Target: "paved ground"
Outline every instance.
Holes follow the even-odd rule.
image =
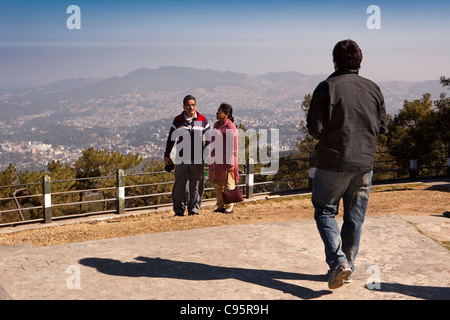
[[[449,251],[419,231],[427,232],[440,241],[450,241],[450,219],[442,216],[416,217],[378,216],[366,218],[356,270],[352,283],[334,291],[328,290],[325,274],[328,270],[324,260],[323,246],[313,221],[300,221],[216,227],[195,230],[160,233],[38,248],[27,246],[0,246],[0,299],[177,299],[257,300],[298,299],[450,299],[450,255]]]

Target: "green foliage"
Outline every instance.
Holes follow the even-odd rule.
[[[108,152],[107,150],[95,150],[92,146],[82,152],[82,156],[75,162],[75,166],[76,178],[98,177],[111,175],[119,169],[128,170],[142,163],[142,157],[138,154],[129,154],[125,155],[117,151]]]
[[[386,135],[386,148],[390,150],[400,167],[408,168],[410,159],[418,159],[418,167],[428,167],[421,169],[420,175],[439,175],[444,174],[444,170],[432,167],[442,166],[443,160],[447,155],[447,148],[450,142],[450,100],[443,93],[439,100],[432,101],[429,93],[423,95],[422,99],[418,99],[411,102],[406,100],[402,109],[388,124],[388,131]]]
[[[141,186],[139,187],[127,189],[126,195],[132,199],[126,199],[126,208],[137,207],[148,207],[171,202],[171,194],[173,178],[173,172],[169,173],[164,170],[165,165],[164,162],[152,159],[151,161],[145,163],[141,173],[130,174],[125,179],[125,186]],[[130,197],[138,197],[136,198],[132,198]]]
[[[439,100],[433,101],[436,107],[435,120],[435,130],[438,135],[438,137],[444,144],[449,145],[450,143],[450,97],[446,97],[446,93],[442,93]],[[450,78],[441,77],[441,84],[445,87],[450,90]]]
[[[105,150],[96,150],[91,147],[83,151],[82,155],[75,163],[74,169],[68,165],[63,165],[58,161],[53,161],[48,164],[47,171],[18,171],[11,165],[5,170],[0,172],[0,186],[26,185],[18,191],[17,187],[0,188],[0,197],[8,200],[0,200],[0,210],[10,210],[18,208],[16,202],[13,198],[15,193],[20,208],[35,207],[42,206],[42,179],[46,174],[51,177],[52,205],[52,216],[59,216],[109,210],[115,209],[115,203],[107,200],[115,198],[115,174],[118,169],[129,170],[142,163],[141,155],[130,154],[124,155],[117,151],[109,152]],[[42,209],[33,209],[23,211],[24,220],[42,218],[43,214]],[[16,212],[4,213],[0,218],[0,223],[22,220]],[[100,201],[82,204],[76,204],[80,201]],[[72,205],[60,205],[68,203],[76,203]],[[31,195],[36,195],[36,197],[26,197]],[[104,178],[111,175],[113,178]]]
[[[15,167],[11,164],[10,163],[8,167],[6,170],[0,171],[0,186],[6,186],[11,185],[17,180],[17,176]]]
[[[449,88],[446,88],[450,90],[450,82],[450,78],[445,78],[443,75],[440,79],[440,81],[443,86],[444,87],[448,86]]]

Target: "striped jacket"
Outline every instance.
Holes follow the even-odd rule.
[[[204,140],[205,133],[210,130],[210,126],[206,117],[197,112],[195,118],[190,122],[186,119],[184,110],[181,114],[175,117],[171,126],[168,137],[164,154],[164,157],[170,157],[175,142],[177,141],[177,149],[175,163],[192,163],[199,164],[203,163],[203,149],[210,143],[209,139]],[[190,146],[190,156],[185,153],[188,143]],[[190,141],[182,141],[189,137]],[[187,158],[183,158],[185,154]]]

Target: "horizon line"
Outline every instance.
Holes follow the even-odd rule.
[[[272,74],[295,73],[310,77],[323,76],[324,80],[333,72],[327,73],[320,73],[310,74],[294,70],[280,71],[271,71],[262,73],[244,72],[226,70],[222,70],[211,68],[205,68],[177,65],[162,65],[157,67],[140,67],[127,72],[122,75],[114,75],[102,77],[88,76],[90,75],[76,77],[62,78],[44,83],[10,82],[12,83],[0,83],[0,88],[7,89],[32,88],[49,86],[50,85],[61,81],[74,80],[86,80],[90,79],[95,80],[102,81],[113,78],[123,78],[130,74],[139,70],[146,70],[153,71],[165,68],[171,68],[188,69],[204,71],[211,71],[227,73],[231,73],[251,75],[260,76]],[[376,82],[380,83],[399,82],[416,83],[432,81],[439,81],[439,79],[408,80],[398,79],[377,79]]]

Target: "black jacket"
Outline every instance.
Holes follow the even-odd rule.
[[[331,171],[346,172],[368,172],[373,169],[374,157],[376,151],[377,139],[378,134],[386,131],[386,114],[384,98],[378,86],[373,82],[358,75],[358,70],[338,70],[318,85],[314,92],[307,118],[307,128],[312,136],[319,139],[317,147],[317,168]]]

